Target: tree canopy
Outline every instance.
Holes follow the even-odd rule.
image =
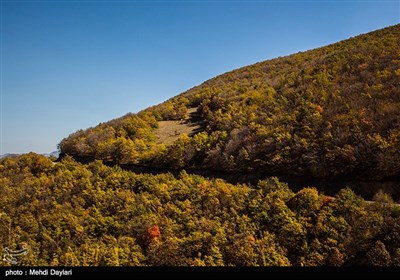
[[[0,249],[17,248],[23,244],[29,246],[29,254],[18,257],[19,265],[110,266],[166,265],[171,266],[310,266],[372,265],[383,266],[399,264],[400,240],[400,206],[392,203],[367,203],[348,189],[343,189],[334,197],[328,197],[311,187],[294,192],[284,183],[273,177],[260,181],[256,185],[230,184],[220,179],[208,179],[182,171],[177,177],[169,173],[156,175],[140,174],[123,170],[119,167],[108,167],[98,160],[88,164],[81,164],[66,156],[59,164],[45,157],[31,153],[15,158],[8,158],[0,161],[0,224]]]
[[[59,145],[61,152],[81,161],[101,160],[118,164],[136,164],[146,166],[177,169],[205,169],[229,172],[264,172],[271,175],[283,174],[327,179],[348,177],[379,180],[390,178],[399,178],[400,174],[400,139],[400,54],[400,25],[396,25],[323,47],[258,63],[223,74],[189,90],[159,105],[151,107],[136,114],[130,114],[86,130],[81,130],[64,139]],[[180,135],[172,144],[158,143],[156,135],[159,121],[180,120],[187,118],[189,108],[196,108],[201,119],[202,127],[195,135]]]

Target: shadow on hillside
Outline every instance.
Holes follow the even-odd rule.
[[[197,107],[193,108],[189,108],[187,117],[183,119],[179,120],[159,121],[158,123],[159,127],[157,128],[155,132],[157,139],[157,144],[164,144],[169,145],[171,144],[184,134],[191,136],[191,137],[200,132],[204,131],[205,127],[205,122],[202,118],[200,113]]]
[[[179,178],[181,171],[184,170],[191,174],[196,174],[211,179],[222,179],[233,184],[246,184],[252,186],[256,186],[259,181],[272,177],[276,177],[282,182],[287,183],[289,187],[292,191],[296,192],[306,187],[315,187],[320,192],[326,195],[333,196],[337,194],[342,188],[348,188],[366,200],[372,200],[375,194],[381,191],[390,195],[396,203],[400,203],[400,181],[398,177],[380,181],[369,181],[357,180],[349,178],[335,179],[320,179],[307,176],[290,176],[279,174],[270,174],[263,172],[251,172],[247,173],[237,172],[226,172],[209,169],[195,169],[193,168],[179,169],[159,168],[153,167],[129,164],[119,166],[123,169],[137,173],[146,173],[155,175],[165,173],[170,173]]]

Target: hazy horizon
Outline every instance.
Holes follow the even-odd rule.
[[[51,1],[18,1],[1,1],[1,123],[0,154],[33,152],[40,153],[49,153],[57,149],[56,145],[65,137],[77,130],[86,128],[159,103],[222,73],[257,62],[319,47],[399,23],[400,15],[400,1],[337,1],[231,2],[227,1],[149,2],[119,1],[85,1],[81,2]]]

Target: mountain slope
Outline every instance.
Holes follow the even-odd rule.
[[[258,63],[223,74],[189,90],[159,105],[151,107],[136,114],[130,114],[86,130],[81,130],[62,140],[59,146],[62,155],[68,154],[81,161],[90,161],[97,159],[116,164],[133,164],[163,168],[207,169],[228,172],[260,172],[277,175],[281,174],[331,179],[344,176],[371,179],[399,178],[400,172],[400,92],[400,25],[395,25],[324,47]],[[189,136],[178,131],[173,140],[160,143],[158,136],[160,121],[180,121],[188,118],[188,111],[195,108],[200,117],[197,132]]]
[[[117,166],[109,167],[98,161],[81,165],[67,156],[55,165],[51,159],[32,153],[0,160],[0,220],[3,225],[0,229],[0,251],[29,248],[28,254],[15,256],[19,266],[228,266],[307,266],[400,266],[400,209],[398,204],[391,203],[383,193],[375,197],[376,203],[365,201],[348,189],[341,190],[333,197],[326,196],[313,188],[305,188],[295,193],[284,183],[275,178],[260,181],[255,185],[229,184],[220,179],[208,179],[181,171],[177,177],[169,173],[155,175],[149,174],[140,174],[124,170]],[[9,266],[10,255],[5,254],[0,265]]]

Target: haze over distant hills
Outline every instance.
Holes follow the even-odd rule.
[[[42,155],[46,157],[54,157],[58,158],[60,153],[58,152],[60,151],[54,151],[50,153],[42,154]],[[22,154],[18,154],[6,153],[7,154],[0,155],[0,159],[4,158],[17,157],[21,155]]]
[[[0,154],[0,159],[4,158],[15,157],[19,156],[19,154],[15,154],[8,153],[1,155]]]
[[[400,113],[400,47],[400,25],[395,25],[320,48],[258,63],[229,72],[209,80],[161,104],[151,107],[136,114],[130,114],[85,130],[80,130],[60,142],[61,155],[72,155],[77,160],[86,162],[99,159],[112,164],[135,165],[167,169],[216,170],[231,173],[241,172],[248,173],[260,172],[271,175],[280,174],[328,179],[348,177],[377,180],[400,177]]]

